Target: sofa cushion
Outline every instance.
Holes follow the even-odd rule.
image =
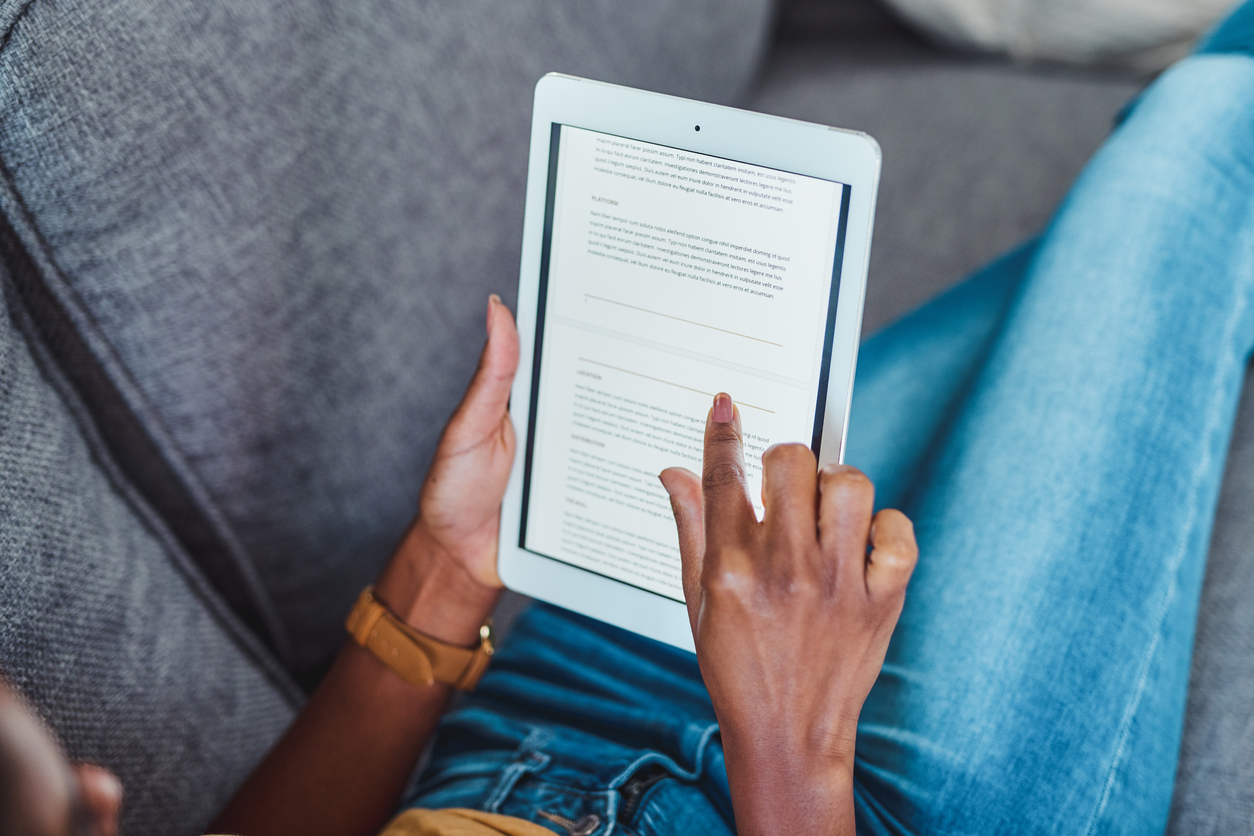
[[[165,526],[117,469],[80,402],[45,350],[21,300],[24,294],[9,271],[0,270],[0,587],[0,669],[36,707],[65,742],[72,757],[102,763],[117,773],[125,784],[123,831],[130,834],[198,834],[289,722],[300,699],[297,687],[214,593]],[[9,246],[11,230],[0,228],[0,250]]]
[[[393,548],[415,507],[417,490],[440,430],[475,366],[488,292],[511,298],[516,280],[532,86],[545,71],[556,70],[717,101],[734,98],[752,74],[772,16],[769,0],[499,2],[495,0],[276,3],[251,0],[35,0],[0,5],[0,162],[34,232],[25,247],[46,250],[51,290],[91,354],[95,369],[77,382],[121,463],[233,605],[295,670],[313,670],[341,641],[343,612]]]

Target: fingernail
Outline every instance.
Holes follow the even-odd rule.
[[[715,396],[712,417],[714,422],[719,423],[727,423],[731,421],[733,416],[733,402],[729,395],[725,393],[720,393]]]
[[[489,297],[487,312],[487,318],[486,325],[488,334],[491,335],[497,305],[500,304],[500,297],[493,292]]]

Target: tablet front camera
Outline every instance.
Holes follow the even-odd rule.
[[[693,127],[695,131],[699,132],[701,129],[700,125],[697,125]]]

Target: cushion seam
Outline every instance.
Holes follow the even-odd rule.
[[[36,1],[34,0],[27,0],[19,9],[7,28],[0,37],[0,53],[2,53],[7,46],[13,32]]]
[[[303,700],[302,691],[248,628],[244,627],[216,593],[157,513],[150,507],[117,466],[96,429],[92,417],[38,335],[38,329],[24,305],[8,271],[0,264],[0,276],[11,311],[11,319],[27,346],[41,377],[51,387],[67,410],[94,463],[101,470],[114,494],[119,497],[166,552],[171,564],[221,624],[228,635],[277,687],[287,703],[298,710]]]
[[[49,340],[57,335],[44,332],[17,277],[9,268],[8,282],[28,319],[31,330],[26,339],[37,341],[81,404],[83,414],[75,416],[81,425],[88,422],[103,447],[110,449],[110,461],[149,506],[154,498],[144,491],[120,458],[118,434],[131,429],[136,438],[150,447],[153,455],[149,456],[201,519],[194,521],[206,530],[198,534],[216,540],[216,557],[239,587],[234,597],[245,612],[231,612],[239,629],[248,630],[240,620],[259,622],[253,626],[269,636],[271,648],[281,659],[288,656],[287,638],[260,581],[225,520],[211,502],[176,448],[110,345],[72,291],[59,275],[49,275],[57,270],[45,242],[15,186],[8,166],[0,157],[0,223],[18,253],[0,252],[6,265],[14,255],[28,259],[34,292],[42,291],[66,320],[68,339],[78,341],[118,403],[123,418],[134,426],[116,426],[112,445],[100,408],[94,409]],[[184,530],[180,552],[202,573],[208,570],[189,548]],[[202,598],[220,599],[225,590],[215,588],[212,597],[200,590]]]

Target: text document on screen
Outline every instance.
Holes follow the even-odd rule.
[[[847,185],[567,126],[554,126],[531,412],[519,547],[682,602],[678,539],[669,500],[657,477],[661,469],[681,465],[700,473],[705,416],[716,392],[730,393],[741,411],[750,494],[760,518],[761,454],[771,444],[788,441],[816,444],[822,421],[824,358],[830,339],[848,201]]]

